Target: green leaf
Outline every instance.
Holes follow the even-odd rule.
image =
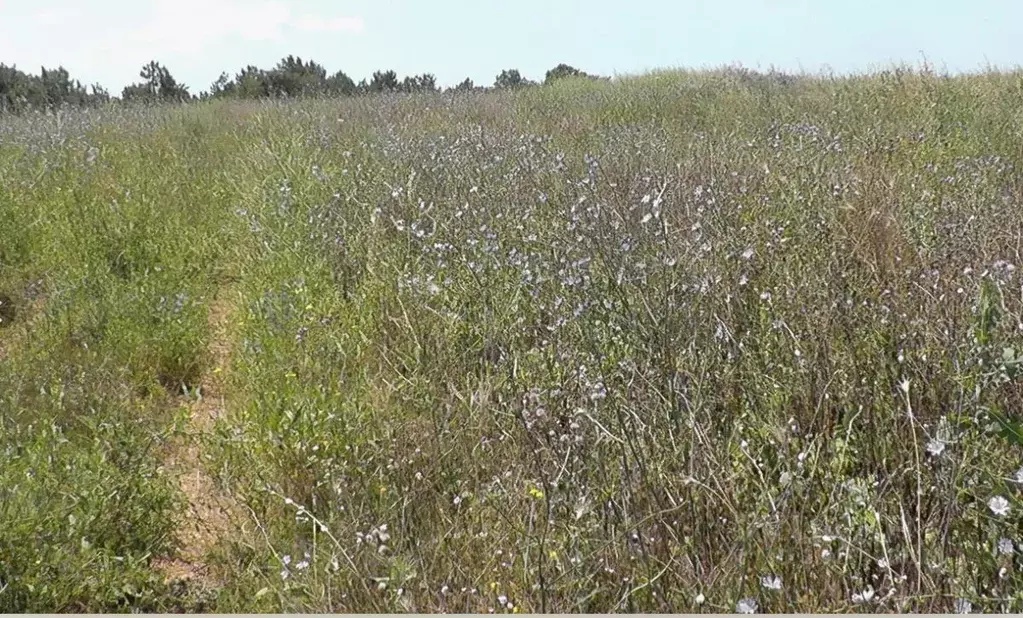
[[[1019,446],[1023,446],[1023,424],[1015,420],[1009,418],[994,410],[990,410],[990,414],[998,423],[1003,428],[999,434],[1001,437],[1014,444]]]

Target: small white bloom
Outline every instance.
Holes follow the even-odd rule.
[[[1006,516],[1010,511],[1009,501],[1004,497],[999,495],[991,498],[988,502],[989,509],[997,516]]]
[[[696,596],[695,601],[697,605],[701,605],[706,601],[705,597],[703,593],[700,593]]]
[[[931,439],[928,443],[926,447],[927,452],[931,455],[935,457],[939,456],[944,452],[946,445],[944,441],[937,439]]]
[[[956,598],[954,605],[954,613],[961,614],[966,614],[972,612],[972,603],[968,600],[964,598]]]
[[[1003,537],[999,539],[997,544],[998,552],[1003,555],[1012,555],[1014,552],[1014,544],[1012,540],[1008,538]]]
[[[750,260],[754,255],[754,251],[752,248],[748,248],[742,252],[742,258],[745,260]]]
[[[875,596],[875,592],[872,586],[868,586],[868,588],[861,592],[853,593],[852,598],[853,603],[858,604],[863,604],[871,602]]]
[[[756,613],[758,609],[758,605],[756,600],[752,598],[744,598],[737,603],[736,608],[736,613],[745,614],[751,614]]]
[[[761,577],[761,586],[766,589],[771,590],[781,590],[782,586],[782,580],[779,576],[773,575],[769,575]]]

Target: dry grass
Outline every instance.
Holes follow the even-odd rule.
[[[6,124],[0,155],[0,192],[11,206],[0,220],[0,290],[43,277],[48,294],[29,346],[7,344],[0,367],[0,409],[7,464],[0,469],[0,608],[12,611],[95,610],[581,612],[786,611],[790,612],[1020,610],[1021,589],[1023,297],[1019,280],[1023,150],[1018,73],[952,77],[900,70],[846,79],[790,78],[739,71],[658,74],[606,83],[563,81],[551,87],[499,93],[209,105]],[[22,311],[0,337],[29,328]]]

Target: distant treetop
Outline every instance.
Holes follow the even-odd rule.
[[[126,86],[120,94],[120,100],[127,102],[158,103],[226,98],[239,99],[290,98],[309,96],[349,96],[374,93],[429,93],[441,91],[436,76],[430,73],[400,77],[394,70],[379,70],[358,82],[341,70],[331,74],[321,65],[310,59],[289,55],[268,70],[249,65],[232,75],[225,71],[204,91],[197,95],[190,94],[188,87],[175,78],[167,67],[154,60],[142,67],[139,74],[141,81]],[[107,90],[97,84],[87,88],[72,78],[63,67],[52,69],[42,68],[40,75],[31,75],[11,66],[0,64],[0,112],[66,106],[88,106],[102,104],[113,100]],[[492,89],[508,90],[539,85],[525,77],[518,69],[505,69],[495,76]],[[563,63],[547,71],[543,84],[548,85],[562,78],[589,76],[583,71]],[[489,87],[476,85],[472,79],[467,78],[447,91],[462,92],[484,91]]]

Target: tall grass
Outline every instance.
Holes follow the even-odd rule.
[[[786,78],[735,71],[661,73],[609,83],[581,80],[517,92],[238,105],[215,103],[78,122],[11,124],[0,132],[0,289],[15,311],[0,327],[0,407],[6,463],[0,470],[0,606],[10,611],[157,609],[240,611],[879,611],[1020,610],[1020,425],[1023,294],[1019,277],[1023,75],[996,72],[960,77],[897,69],[854,78]],[[205,439],[208,469],[250,516],[207,559],[225,585],[213,593],[162,582],[152,560],[173,553],[173,521],[183,502],[161,465],[161,448],[181,426],[175,396],[193,393],[209,367],[208,299],[227,284],[236,293],[226,416]]]

